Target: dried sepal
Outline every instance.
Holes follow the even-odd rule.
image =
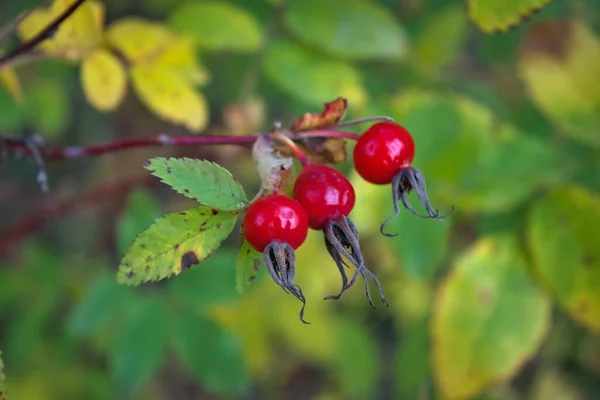
[[[288,244],[283,242],[275,241],[266,246],[263,252],[263,257],[269,274],[275,283],[283,289],[286,293],[291,294],[303,303],[299,314],[300,320],[306,324],[310,324],[303,317],[306,304],[306,300],[300,287],[294,283],[296,258],[294,249]]]
[[[392,191],[394,214],[384,221],[380,228],[380,232],[385,236],[392,237],[397,236],[397,234],[384,233],[385,226],[392,220],[397,217],[400,211],[400,207],[399,202],[402,201],[403,206],[413,214],[422,218],[432,218],[441,223],[441,220],[453,213],[454,207],[446,214],[440,216],[439,209],[434,209],[431,204],[427,195],[425,177],[418,169],[412,167],[408,167],[399,171],[394,178],[392,182]],[[414,191],[419,201],[425,208],[427,215],[420,214],[418,211],[414,209],[408,201],[408,194],[412,191]]]
[[[342,289],[338,294],[325,297],[325,299],[339,299],[346,290],[353,286],[357,279],[359,274],[362,276],[365,282],[365,292],[371,306],[375,307],[371,296],[368,279],[371,279],[377,286],[382,304],[388,305],[381,284],[372,272],[366,266],[361,251],[359,243],[359,235],[356,227],[349,218],[343,216],[337,220],[328,222],[324,230],[326,248],[336,264],[342,277]],[[355,273],[349,282],[344,269],[349,266],[345,260],[351,263],[356,269]]]

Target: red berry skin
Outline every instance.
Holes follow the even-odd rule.
[[[262,253],[266,246],[274,241],[278,241],[288,243],[295,251],[305,240],[308,233],[308,218],[306,212],[299,202],[289,197],[281,195],[268,195],[255,200],[249,207],[244,218],[243,226],[242,230],[245,238],[254,249]]]
[[[293,192],[293,197],[299,201],[307,212],[309,225],[312,229],[321,230],[331,220],[336,220],[342,216],[347,216],[352,210],[355,204],[355,192],[353,186],[343,174],[335,169],[326,165],[318,164],[307,164],[299,175],[294,185]]]
[[[403,127],[393,122],[381,122],[373,125],[363,133],[357,142],[353,152],[354,164],[356,170],[363,179],[371,183],[383,185],[391,183],[395,175],[402,169],[409,166],[413,162],[415,151],[415,144],[410,132]]]

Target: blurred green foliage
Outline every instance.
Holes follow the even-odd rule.
[[[195,203],[153,180],[112,195],[108,205],[56,216],[58,200],[118,180],[149,175],[139,162],[158,155],[209,159],[233,172],[251,199],[259,184],[248,150],[229,147],[140,149],[88,160],[48,165],[53,191],[47,196],[38,193],[31,164],[12,158],[0,168],[0,222],[10,236],[28,228],[29,237],[1,255],[0,268],[0,400],[6,387],[10,399],[320,399],[484,399],[579,400],[600,398],[600,256],[597,235],[600,231],[600,27],[597,1],[554,2],[536,13],[544,1],[468,1],[468,7],[448,0],[402,2],[386,0],[318,1],[104,0],[108,26],[130,16],[153,21],[193,41],[194,60],[211,78],[198,92],[208,103],[206,133],[239,135],[269,129],[275,120],[288,124],[306,112],[320,112],[323,103],[342,95],[349,99],[349,118],[389,114],[413,133],[417,149],[414,165],[425,173],[431,202],[443,212],[454,205],[457,211],[441,225],[403,212],[387,229],[398,237],[382,238],[378,226],[392,211],[390,188],[370,185],[360,179],[349,162],[339,165],[356,187],[357,203],[351,217],[361,232],[361,243],[369,267],[382,281],[390,302],[389,309],[370,309],[359,284],[337,301],[322,301],[323,296],[339,291],[339,273],[324,248],[322,234],[313,231],[298,252],[297,280],[307,296],[306,326],[297,321],[298,303],[278,289],[261,268],[242,296],[236,292],[236,262],[250,263],[257,255],[250,251],[236,260],[241,241],[236,231],[203,264],[167,281],[132,288],[116,284],[115,268],[134,237],[163,215],[192,207]],[[186,131],[129,93],[113,112],[99,111],[88,103],[77,67],[62,60],[48,57],[13,68],[21,87],[21,98],[10,73],[0,72],[0,132],[10,138],[34,130],[52,144],[80,145]],[[37,4],[33,1],[9,0],[0,3],[0,24]],[[26,218],[40,206],[45,225]],[[504,33],[491,33],[514,25],[526,14],[531,18]]]

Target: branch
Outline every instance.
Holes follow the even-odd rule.
[[[206,135],[196,136],[170,136],[163,133],[153,137],[135,138],[115,141],[104,144],[87,146],[46,147],[40,146],[39,153],[45,161],[57,161],[97,156],[133,148],[138,148],[162,146],[191,146],[214,145],[227,145],[250,146],[261,135],[233,136]],[[281,132],[295,140],[312,137],[336,137],[356,140],[359,136],[353,133],[331,130],[317,130],[293,134],[289,132]],[[33,156],[31,151],[22,139],[0,139],[0,147],[4,147],[4,151],[10,150],[22,152],[29,157]]]
[[[14,245],[23,240],[32,233],[40,229],[48,220],[55,220],[59,217],[72,213],[89,209],[96,207],[108,201],[118,199],[127,194],[133,187],[142,185],[148,182],[150,175],[144,175],[129,179],[115,182],[99,186],[83,194],[56,200],[56,201],[46,204],[21,218],[10,225],[0,233],[0,255],[5,253]]]
[[[75,0],[74,3],[64,10],[57,18],[52,21],[43,29],[33,37],[30,39],[21,43],[5,54],[0,57],[0,69],[4,67],[8,64],[15,58],[34,49],[39,44],[45,40],[52,37],[62,23],[78,8],[86,1],[84,0]]]

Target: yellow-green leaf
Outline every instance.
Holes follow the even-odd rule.
[[[547,5],[550,4],[550,0],[469,0],[468,3],[470,16],[484,32],[488,32],[503,31],[519,23],[523,18],[528,16]]]
[[[81,74],[81,79],[84,92],[87,99],[94,107],[100,111],[111,111],[118,107],[124,96],[127,88],[126,73],[124,68],[120,61],[112,54],[108,50],[102,49],[98,49],[83,60]]]
[[[243,52],[251,52],[257,50],[262,45],[264,38],[261,26],[254,17],[243,9],[226,2],[214,1],[197,1],[185,2],[174,10],[169,19],[170,25],[179,32],[190,34],[196,41],[201,49],[216,50],[225,50]]]
[[[600,332],[600,251],[597,235],[600,219],[600,196],[591,193],[579,187],[568,187],[552,193],[535,205],[530,218],[528,234],[529,242],[537,273],[564,309],[577,321],[591,330]]]
[[[310,44],[336,56],[352,59],[399,58],[404,54],[406,44],[404,32],[391,10],[385,8],[372,1],[364,0],[349,0],[342,2],[315,0],[296,0],[291,2],[285,16],[285,21],[290,29],[296,36]]]
[[[589,28],[579,21],[559,21],[539,25],[530,32],[521,45],[518,61],[519,74],[532,99],[542,112],[561,128],[562,132],[576,140],[589,144],[600,145],[600,86],[597,81],[600,74],[600,40]]]
[[[24,98],[22,89],[19,78],[14,69],[10,68],[4,68],[0,70],[0,81],[6,88],[18,103],[22,102]]]
[[[203,204],[219,210],[230,211],[238,211],[243,209],[249,204],[242,186],[231,174],[228,170],[213,162],[202,160],[186,158],[169,158],[153,158],[144,162],[144,166],[155,176],[178,192]]]
[[[159,54],[167,48],[173,36],[167,27],[161,24],[140,18],[133,17],[118,20],[109,26],[106,33],[106,39],[110,46],[117,50],[130,62],[134,64],[142,64],[154,61],[158,54]]]
[[[237,219],[238,213],[221,211],[207,206],[202,206],[182,212],[168,214],[159,219],[133,241],[128,251],[121,261],[117,275],[118,283],[129,285],[138,285],[145,282],[157,281],[174,276],[198,264],[212,255],[231,232]]]
[[[534,355],[544,337],[549,325],[550,305],[542,290],[528,274],[528,267],[513,237],[483,237],[458,260],[438,291],[432,320],[433,356],[434,373],[437,385],[445,399],[468,399],[480,393],[490,384],[507,379],[517,372],[523,362]]]
[[[208,122],[208,105],[203,95],[195,90],[192,83],[188,81],[183,77],[173,73],[170,69],[166,68],[147,66],[132,66],[131,71],[131,77],[134,88],[140,99],[150,110],[160,117],[172,123],[185,126],[192,132],[198,132],[205,128]]]
[[[265,72],[271,80],[291,95],[301,100],[321,107],[324,99],[334,99],[341,96],[347,98],[353,109],[362,107],[366,100],[366,93],[357,70],[351,65],[338,60],[330,59],[315,53],[291,41],[279,40],[270,43],[264,58],[264,64]]]
[[[197,85],[202,85],[207,83],[209,79],[209,72],[199,65],[197,56],[195,46],[191,38],[182,36],[176,36],[171,39],[168,46],[161,51],[157,56],[154,65],[164,68],[169,70],[191,83]]]
[[[43,8],[36,8],[23,19],[19,24],[17,28],[17,33],[20,38],[25,41],[31,39],[35,36],[51,22],[54,16],[51,10]],[[49,54],[57,54],[57,46],[55,38],[49,38],[41,42],[36,48]]]
[[[256,277],[259,271],[264,265],[263,254],[253,249],[246,239],[243,236],[242,241],[242,245],[239,251],[236,262],[236,291],[240,294],[244,293],[249,288]]]

